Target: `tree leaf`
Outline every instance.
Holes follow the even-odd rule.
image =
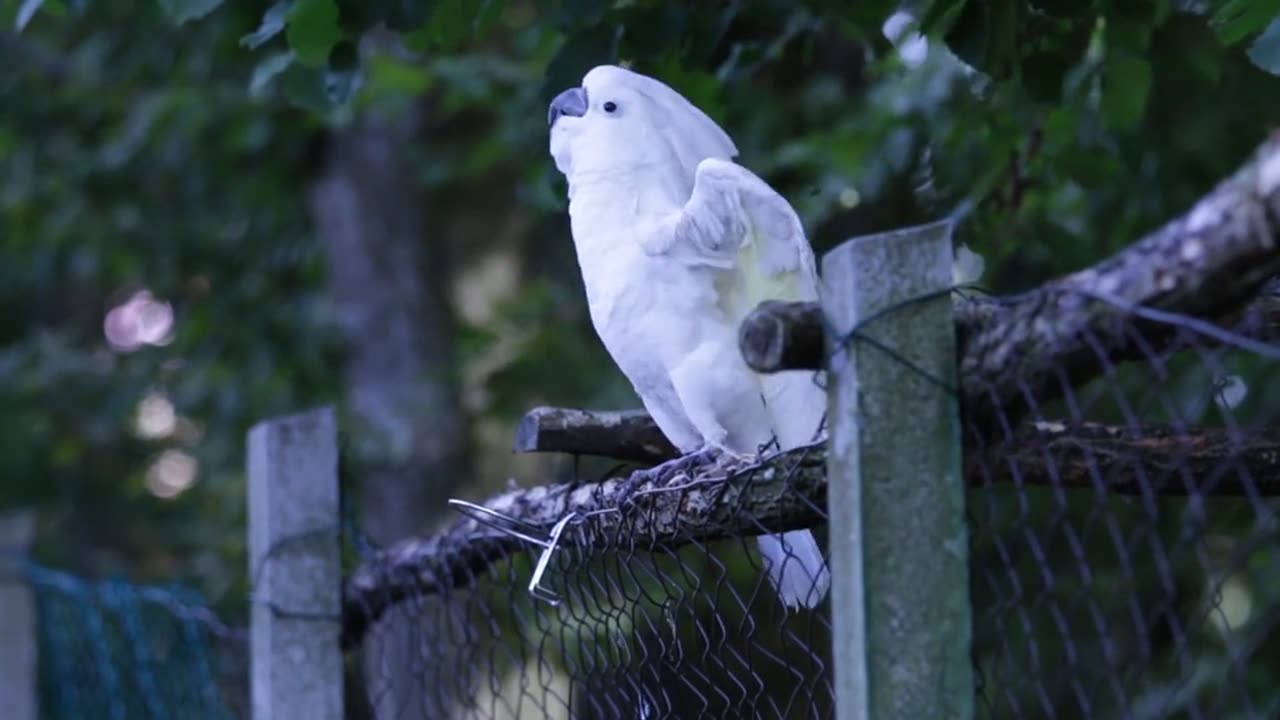
[[[1115,129],[1128,129],[1133,127],[1142,119],[1152,84],[1152,69],[1147,59],[1134,53],[1112,50],[1105,63],[1102,81],[1102,112],[1108,124]]]
[[[1260,68],[1274,75],[1280,75],[1280,16],[1276,16],[1268,26],[1265,31],[1254,40],[1247,53],[1251,61]]]
[[[14,23],[14,30],[19,33],[22,32],[27,25],[44,3],[44,0],[24,0],[18,9]]]
[[[332,49],[342,39],[343,34],[339,25],[339,11],[333,0],[297,0],[288,13],[287,37],[299,60],[305,64],[316,66],[326,64]]]
[[[385,16],[387,27],[398,32],[407,32],[417,30],[426,26],[436,9],[436,0],[391,0],[386,9]]]
[[[220,6],[224,0],[158,0],[161,6],[175,23],[181,24],[204,17]]]
[[[329,58],[327,71],[324,78],[326,92],[330,101],[336,105],[346,104],[358,90],[361,83],[361,76],[358,50],[355,44],[349,41],[343,41],[334,46]]]
[[[270,40],[284,30],[292,4],[292,0],[281,0],[267,10],[264,14],[260,25],[254,32],[243,36],[240,41],[242,45],[252,49],[256,49]]]
[[[473,0],[441,0],[435,4],[434,11],[426,25],[432,46],[447,52],[456,52],[473,36],[474,26],[479,8]]]
[[[321,68],[292,63],[279,74],[279,85],[286,99],[295,106],[323,115],[329,113],[333,108],[326,81],[327,68]]]
[[[1280,0],[1229,0],[1213,14],[1212,23],[1221,40],[1228,45],[1234,44],[1262,30],[1280,14]]]
[[[257,64],[252,73],[248,89],[251,96],[261,97],[269,85],[283,72],[292,65],[295,58],[294,52],[290,50],[273,54]]]

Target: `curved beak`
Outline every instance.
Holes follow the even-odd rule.
[[[563,91],[552,100],[548,112],[548,126],[553,126],[558,118],[562,116],[583,117],[587,111],[588,105],[588,97],[585,88],[578,87]]]

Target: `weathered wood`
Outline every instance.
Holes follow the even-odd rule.
[[[739,330],[739,347],[747,364],[756,371],[770,373],[790,369],[818,370],[827,367],[825,352],[825,322],[820,304],[816,302],[791,302],[771,300],[760,303],[743,321]]]
[[[557,452],[578,455],[592,455],[647,464],[656,464],[677,456],[678,452],[645,411],[591,411],[552,407],[536,407],[523,417],[516,430],[514,448],[515,452]]]
[[[832,592],[833,681],[839,720],[945,718],[970,719],[974,712],[967,538],[958,401],[936,384],[955,385],[954,321],[947,289],[953,280],[950,221],[851,239],[823,257],[824,311],[832,325],[827,350],[830,362],[828,490]],[[859,327],[860,338],[846,343],[841,338]],[[882,347],[892,347],[899,358],[883,352]]]
[[[255,425],[248,434],[249,534],[250,577],[253,581],[250,636],[252,716],[258,719],[291,717],[336,720],[344,719],[343,660],[339,639],[342,579],[339,537],[338,425],[332,407],[268,421]]]
[[[1267,496],[1280,495],[1280,428],[1237,429],[1217,428],[1180,429],[1165,425],[1151,425],[1133,428],[1094,423],[1039,422],[1022,428],[1013,440],[967,458],[967,478],[970,486],[1009,482],[1060,487],[1090,488],[1112,494],[1228,496],[1254,495]]]
[[[1202,492],[1280,496],[1280,429],[1245,429],[1233,434],[1217,429],[1190,428],[1180,432],[1161,425],[1129,429],[1099,424],[1071,425],[1047,421],[1023,428],[1013,439],[966,458],[966,482],[970,487],[1004,484],[1093,488],[1101,481],[1109,493],[1156,493],[1167,497]],[[827,487],[825,450],[816,448],[773,457],[765,462],[773,471],[765,478],[748,473],[696,478],[696,484],[677,493],[646,493],[672,478],[638,486],[637,503],[595,516],[588,534],[569,533],[564,542],[603,548],[621,546],[646,549],[814,526],[826,520]],[[409,596],[436,594],[471,583],[491,565],[529,548],[521,541],[465,518],[438,535],[404,540],[365,559],[346,580],[343,603],[343,645],[350,648],[390,606]],[[596,483],[551,485],[511,491],[487,501],[484,506],[546,531],[570,509],[584,514],[617,509],[625,477]],[[1191,467],[1206,482],[1198,487],[1175,481],[1163,483],[1145,468]],[[1099,464],[1096,474],[1089,465],[1094,457]]]
[[[1028,393],[1040,404],[1052,398],[1065,380],[1076,384],[1095,376],[1108,362],[1146,357],[1178,340],[1178,326],[1140,313],[1141,309],[1235,322],[1270,277],[1280,274],[1280,133],[1265,142],[1245,166],[1214,189],[1185,214],[1108,259],[1019,296],[956,301],[961,395],[968,420],[982,423],[1001,413],[1007,423],[1017,419]],[[811,340],[816,320],[813,307],[773,305],[763,306],[745,320],[743,355],[758,372],[821,366],[823,353]],[[1263,298],[1243,314],[1255,321],[1240,325],[1241,333],[1255,334],[1266,343],[1280,337],[1280,318],[1274,298]],[[790,327],[798,322],[809,329]]]
[[[589,518],[564,534],[560,544],[605,550],[616,548],[647,550],[810,527],[823,521],[821,498],[825,497],[825,454],[820,447],[807,447],[776,455],[761,464],[738,463],[689,479],[671,472],[631,487],[629,477],[611,478],[598,483],[561,484],[510,491],[483,504],[489,509],[546,531],[571,511]],[[345,582],[343,643],[351,647],[388,606],[406,597],[438,593],[471,583],[492,564],[530,548],[528,544],[508,534],[464,518],[439,535],[404,540],[362,562]]]
[[[973,445],[965,449],[966,483],[972,487],[1011,482],[1032,486],[1105,488],[1109,494],[1131,494],[1184,495],[1193,492],[1223,496],[1254,494],[1280,497],[1280,428],[1245,428],[1229,431],[1224,428],[1189,427],[1181,429],[1154,423],[1133,428],[1090,422],[1044,421],[1021,426],[1011,440],[984,449]],[[545,408],[547,416],[573,419],[554,449],[571,454],[589,454],[572,439],[591,436],[591,449],[604,457],[621,457],[610,450],[609,428],[616,427],[615,412]],[[625,411],[629,427],[620,445],[630,445],[630,438],[661,432],[644,410]],[[1196,478],[1196,483],[1160,481],[1177,472]],[[654,455],[654,464],[679,456],[673,448],[668,455]]]
[[[31,510],[18,510],[0,513],[0,707],[6,720],[36,720],[38,716],[37,616],[34,594],[30,585],[24,578],[24,563],[29,554],[35,533],[37,515]]]
[[[821,332],[825,322],[818,303],[767,301],[746,316],[740,336],[740,347],[746,361],[755,371],[768,373],[794,369],[813,370],[827,367]],[[1265,295],[1256,298],[1237,311],[1212,319],[1236,337],[1266,343],[1280,343],[1280,296]],[[954,310],[958,336],[973,337],[1005,311],[1001,308],[1011,301],[1005,299],[981,297],[956,297]],[[1115,362],[1149,359],[1153,353],[1161,357],[1183,348],[1176,333],[1165,332],[1148,338],[1147,347],[1131,341],[1115,348],[1109,359]],[[1222,345],[1221,339],[1210,336],[1199,336],[1191,346],[1214,347]],[[962,355],[970,350],[967,342],[958,350]]]

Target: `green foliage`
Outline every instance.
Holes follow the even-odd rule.
[[[181,24],[204,17],[218,8],[224,0],[159,0],[160,4],[175,23]]]
[[[1248,52],[1249,57],[1258,67],[1272,74],[1280,75],[1280,17],[1275,17],[1269,24],[1264,32],[1258,36],[1252,44]]]
[[[305,63],[315,65],[327,62],[331,51],[343,36],[339,23],[339,13],[337,7],[332,0],[295,0],[286,16],[288,42],[298,58]]]
[[[0,22],[18,30],[0,40],[0,308],[0,456],[5,458],[0,504],[39,504],[48,519],[42,548],[49,560],[91,571],[124,568],[137,575],[190,576],[232,606],[243,600],[243,432],[256,420],[340,397],[342,353],[306,202],[325,133],[359,115],[425,107],[421,135],[403,148],[415,171],[403,181],[420,191],[429,242],[448,246],[448,282],[493,254],[515,257],[517,284],[475,317],[462,318],[454,350],[475,373],[472,410],[480,423],[508,423],[535,402],[618,407],[636,402],[590,330],[564,213],[564,187],[546,155],[545,102],[600,62],[626,62],[675,86],[730,130],[746,162],[794,202],[819,252],[852,235],[937,217],[967,198],[977,203],[959,238],[986,258],[988,284],[996,291],[1016,291],[1103,258],[1184,209],[1245,157],[1280,115],[1280,7],[1277,2],[1136,0],[937,0],[912,4],[918,16],[890,40],[882,25],[901,3],[885,0],[673,4],[654,0],[290,0],[241,3],[181,0],[126,5],[95,0],[0,0]],[[144,288],[168,303],[175,317],[171,339],[126,352],[111,349],[103,337],[104,314]],[[201,464],[198,483],[171,500],[148,491],[147,472],[166,449],[187,452]],[[159,439],[139,436],[134,425],[141,402],[155,393],[170,399],[184,429]],[[1201,420],[1215,421],[1203,368],[1174,366],[1170,386]],[[1280,389],[1252,383],[1242,418],[1280,402]],[[1241,357],[1228,370],[1249,379],[1257,370]],[[928,44],[923,58],[911,54],[913,30]],[[1138,406],[1154,416],[1162,406],[1148,396]],[[1047,498],[1035,518],[1055,511]]]

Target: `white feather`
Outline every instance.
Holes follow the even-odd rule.
[[[664,433],[685,453],[709,444],[737,455],[752,455],[775,439],[784,450],[817,440],[827,398],[810,373],[794,372],[761,377],[746,366],[737,347],[737,330],[744,316],[764,299],[813,300],[819,296],[813,255],[793,208],[760,178],[731,161],[738,151],[722,129],[678,93],[658,81],[621,68],[606,66],[591,70],[584,79],[589,108],[583,117],[560,117],[552,128],[551,152],[569,181],[571,225],[593,324],[610,353]],[[808,530],[758,538],[779,600],[789,607],[817,605],[827,593],[830,577],[817,542]]]

